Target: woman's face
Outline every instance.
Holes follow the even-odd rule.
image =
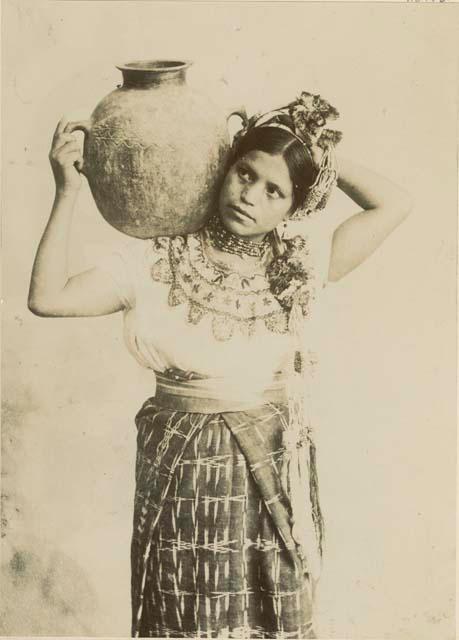
[[[264,236],[287,217],[292,207],[293,201],[293,187],[286,162],[281,155],[274,155],[254,149],[235,162],[226,175],[219,197],[219,211],[222,222],[227,230],[257,242],[262,240]]]

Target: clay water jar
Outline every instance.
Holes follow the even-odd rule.
[[[231,114],[226,114],[206,96],[190,88],[186,81],[186,72],[191,63],[187,61],[165,60],[131,62],[117,67],[123,74],[123,83],[100,101],[88,121],[71,123],[71,130],[84,130],[85,136],[82,171],[86,175],[97,207],[107,222],[120,231],[139,238],[188,233],[198,229],[215,207],[217,195],[229,149],[227,121]]]

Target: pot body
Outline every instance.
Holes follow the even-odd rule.
[[[186,83],[185,72],[190,63],[163,61],[132,62],[121,68],[124,84],[109,94],[98,104],[89,121],[84,128],[86,132],[83,171],[87,178],[97,206],[105,220],[117,229],[129,235],[141,238],[189,233],[198,229],[215,207],[229,148],[227,117],[209,98],[191,89]]]

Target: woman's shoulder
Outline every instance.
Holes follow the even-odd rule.
[[[173,272],[174,266],[182,261],[183,255],[183,248],[187,246],[190,236],[195,234],[189,234],[189,236],[166,236],[144,239],[125,237],[107,253],[101,255],[94,266],[107,274],[115,281],[120,297],[125,303],[126,307],[135,307],[139,292],[144,292],[155,283],[171,283],[173,279]]]
[[[146,243],[150,251],[151,252],[158,252],[165,251],[172,247],[179,248],[183,248],[187,246],[191,243],[199,242],[200,230],[185,234],[181,234],[166,236],[157,236],[153,238],[142,241]]]
[[[150,238],[131,238],[125,241],[119,249],[119,252],[125,254],[127,258],[135,261],[140,264],[147,262],[155,261],[167,255],[171,249],[178,250],[183,249],[191,244],[198,241],[199,232],[170,236],[158,236]]]

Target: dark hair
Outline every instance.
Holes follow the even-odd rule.
[[[238,160],[251,151],[258,150],[274,155],[281,155],[286,162],[293,186],[293,202],[291,212],[301,207],[304,203],[309,190],[315,179],[317,172],[313,166],[309,155],[303,144],[288,131],[280,128],[259,126],[250,129],[236,144],[231,155],[228,169]]]

